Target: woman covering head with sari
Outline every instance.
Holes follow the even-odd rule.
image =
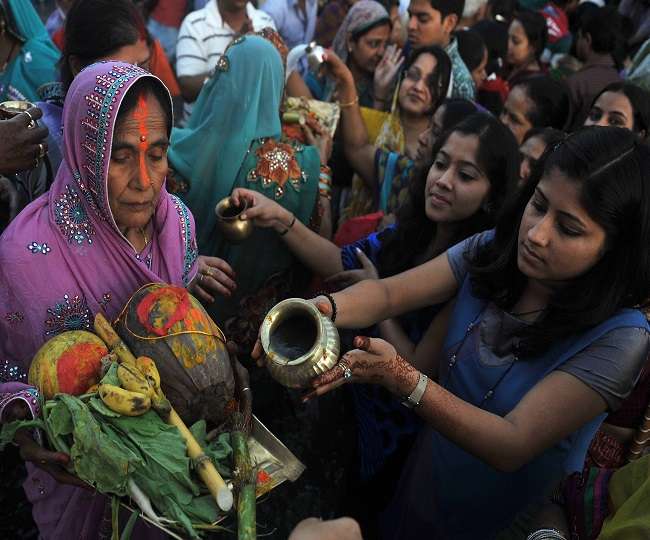
[[[64,159],[51,190],[32,203],[12,222],[0,239],[0,356],[7,367],[0,385],[0,420],[5,423],[15,417],[16,402],[24,402],[35,416],[39,411],[34,388],[24,384],[32,357],[44,342],[62,331],[91,329],[95,313],[102,313],[112,321],[136,289],[149,282],[166,282],[180,287],[187,286],[197,273],[193,218],[183,203],[164,189],[167,166],[166,154],[172,122],[170,95],[159,79],[130,64],[107,62],[92,65],[77,75],[68,92],[64,108]],[[28,464],[29,475],[25,487],[42,538],[96,538],[108,499],[93,492],[66,484],[75,480],[63,471],[66,455],[45,451],[32,441],[21,441],[21,453]]]
[[[359,101],[362,106],[373,107],[374,103],[374,94],[373,75],[384,55],[391,31],[391,25],[389,13],[383,5],[373,0],[360,0],[352,6],[340,26],[332,45],[332,49],[336,54],[351,70],[354,75],[359,97]],[[321,81],[310,75],[306,81],[310,90],[316,99],[327,101],[333,100],[334,83],[326,79]]]
[[[56,67],[60,54],[51,41],[45,27],[38,16],[31,2],[23,0],[0,0],[0,60],[0,101],[11,100],[23,100],[34,101],[47,98],[53,91],[57,91],[58,76]]]
[[[216,256],[228,261],[236,276],[236,289],[215,300],[208,294],[197,293],[202,299],[212,303],[208,310],[219,324],[234,316],[242,325],[235,335],[236,341],[243,346],[257,335],[256,319],[263,317],[280,295],[289,293],[292,281],[286,274],[292,266],[293,257],[276,232],[257,228],[242,245],[231,245],[215,230],[216,218],[214,209],[217,203],[230,195],[235,188],[243,187],[264,193],[290,211],[301,223],[308,223],[314,211],[317,198],[320,162],[318,153],[314,147],[279,143],[281,132],[280,110],[284,85],[284,70],[281,56],[272,43],[261,37],[249,35],[235,40],[219,62],[213,75],[201,90],[187,128],[174,130],[169,154],[170,166],[190,184],[186,200],[196,219],[199,250],[203,255]],[[231,335],[230,325],[226,325],[226,334]],[[289,229],[294,223],[285,223]]]

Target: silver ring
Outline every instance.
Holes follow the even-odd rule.
[[[198,280],[200,284],[202,284],[204,276],[204,274],[203,273],[199,273],[199,280]]]
[[[34,119],[30,113],[28,112],[30,111],[23,111],[23,113],[27,115],[29,117],[30,121],[27,126],[30,129],[35,127],[36,123]]]
[[[251,391],[250,387],[244,387],[241,391],[242,393],[247,391]]]
[[[352,377],[352,371],[345,361],[340,361],[339,364],[343,369],[343,377],[344,379],[348,379]]]
[[[41,158],[43,158],[44,157],[46,153],[46,149],[44,144],[43,143],[39,143],[38,145],[39,149],[39,153],[38,157]]]

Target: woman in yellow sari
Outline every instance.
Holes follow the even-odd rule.
[[[449,58],[443,50],[435,45],[414,50],[406,61],[400,80],[393,95],[389,112],[361,107],[361,114],[367,132],[368,142],[379,149],[404,155],[415,161],[418,145],[418,138],[430,125],[433,114],[445,97],[449,83],[451,67]],[[369,188],[367,183],[358,174],[353,180],[349,202],[342,216],[342,220],[369,213],[379,208],[388,213],[391,209],[382,207],[380,197]],[[382,62],[392,62],[396,59],[390,57],[394,51],[388,51]],[[344,120],[343,129],[347,126]]]

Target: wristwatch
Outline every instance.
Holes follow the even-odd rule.
[[[412,409],[420,404],[420,402],[424,394],[429,380],[426,375],[420,372],[419,375],[419,379],[417,385],[409,396],[402,400],[401,404],[410,409]]]

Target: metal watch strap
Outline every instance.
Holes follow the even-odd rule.
[[[419,405],[422,398],[425,392],[428,382],[428,377],[424,374],[420,372],[418,382],[416,386],[410,395],[401,402],[404,406],[411,409]]]

